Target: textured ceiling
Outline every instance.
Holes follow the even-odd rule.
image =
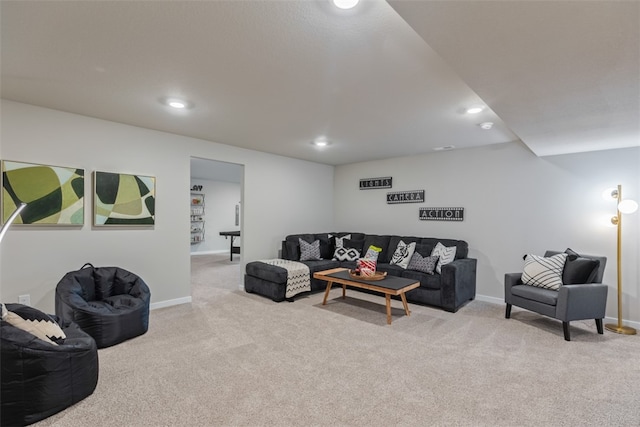
[[[1,94],[3,98],[79,114],[327,164],[339,164],[431,152],[438,146],[474,147],[522,139],[538,155],[629,146],[630,134],[638,145],[638,4],[634,2],[600,2],[592,11],[581,2],[484,2],[390,2],[400,15],[384,0],[364,0],[352,11],[340,11],[326,1],[85,1],[81,2],[1,1]],[[165,96],[187,97],[196,107],[180,114],[170,111],[158,101]],[[475,116],[464,115],[464,107],[485,102],[490,108]],[[323,135],[333,144],[322,151],[311,146],[310,141]],[[488,121],[497,123],[491,131],[479,130],[478,123]]]

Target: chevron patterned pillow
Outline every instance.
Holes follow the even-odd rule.
[[[566,252],[549,257],[545,257],[529,254],[525,256],[523,272],[521,280],[525,284],[552,290],[558,290],[562,284],[562,275],[567,256]]]
[[[432,251],[431,256],[437,256],[439,257],[435,272],[436,271],[439,274],[441,274],[441,267],[453,261],[454,261],[456,253],[457,247],[455,246],[450,247],[446,247],[439,241]]]
[[[2,320],[7,322],[16,328],[21,329],[48,343],[55,345],[59,343],[63,343],[66,336],[58,324],[48,315],[36,309],[29,306],[25,306],[15,305],[12,311],[7,310],[6,306],[2,303]]]

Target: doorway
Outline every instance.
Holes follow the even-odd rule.
[[[204,302],[226,292],[235,291],[242,287],[240,269],[242,253],[242,209],[244,170],[244,165],[215,160],[192,157],[190,171],[191,219],[190,239],[192,300]]]

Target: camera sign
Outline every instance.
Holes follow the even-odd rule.
[[[412,191],[391,192],[387,193],[387,204],[412,203],[420,203],[424,202],[425,194],[425,190],[414,190]]]

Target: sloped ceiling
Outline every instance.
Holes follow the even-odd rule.
[[[405,2],[364,0],[352,11],[337,10],[327,1],[174,1],[107,1],[59,2],[43,1],[0,1],[1,71],[1,96],[6,99],[281,155],[334,165],[432,152],[437,147],[454,146],[458,149],[521,140],[539,155],[638,145],[638,5],[634,2],[438,2]],[[194,108],[177,114],[160,103],[161,97],[180,96],[194,103]],[[465,107],[482,103],[489,107],[475,117],[464,113]],[[321,151],[311,145],[312,139],[325,136],[332,144]],[[477,124],[488,121],[496,123],[490,131],[482,131]]]
[[[402,17],[506,123],[535,154],[542,156],[587,151],[640,146],[640,1],[481,1],[409,1],[389,0],[390,4]]]

